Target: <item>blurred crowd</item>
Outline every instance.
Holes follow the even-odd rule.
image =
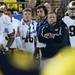
[[[63,50],[67,47],[68,47],[67,51],[69,52],[68,48],[69,49],[71,48],[75,48],[75,1],[71,1],[73,2],[70,2],[66,8],[67,8],[67,11],[64,11],[64,8],[61,7],[54,9],[51,7],[50,3],[46,2],[42,4],[37,4],[33,7],[35,8],[28,7],[22,10],[24,11],[20,12],[17,12],[16,10],[8,8],[7,7],[5,3],[1,3],[0,6],[0,70],[5,74],[0,74],[3,75],[36,75],[40,75],[40,72],[44,67],[50,61],[54,58],[57,59],[55,60],[60,62],[62,60],[57,60],[58,58],[55,56],[59,55],[57,56],[59,57],[61,53],[61,58],[62,57],[63,57],[62,62],[64,61],[64,57],[67,58],[65,54],[65,57],[62,53],[59,52],[64,51],[66,50]],[[42,72],[42,75],[46,75],[61,75],[61,73],[58,73],[54,70],[58,69],[53,66],[51,66],[50,70],[53,69],[56,73],[57,74],[52,73],[52,71],[51,70],[49,74],[48,73],[44,74]],[[65,75],[71,75],[71,74],[65,73],[67,74]],[[49,73],[49,68],[47,70]],[[64,68],[66,67],[63,64]],[[68,62],[69,63],[67,59],[66,62]],[[62,66],[62,63],[58,63],[61,64]],[[67,53],[67,52],[65,52],[63,53]],[[73,56],[75,56],[74,53]],[[53,60],[52,63],[54,63]],[[57,67],[56,64],[55,66]],[[72,74],[73,75],[75,74],[74,72],[74,74]],[[64,75],[66,74],[62,74]],[[75,64],[74,65],[75,67]],[[45,70],[46,72],[46,69]]]

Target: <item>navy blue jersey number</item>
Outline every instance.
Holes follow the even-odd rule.
[[[29,42],[33,43],[33,37],[27,37],[25,40],[25,42]]]

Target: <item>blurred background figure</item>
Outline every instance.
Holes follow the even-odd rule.
[[[68,5],[70,1],[74,1],[72,0],[59,0],[61,1],[61,5],[59,5],[65,9],[62,11],[66,11],[67,9],[67,5]]]
[[[37,0],[29,0],[30,7],[33,8],[36,6]]]
[[[59,7],[54,10],[55,11],[57,15],[57,19],[58,21],[62,20],[63,16],[64,18],[65,11],[63,7]]]
[[[75,48],[68,48],[61,50],[51,61],[50,59],[48,63],[47,63],[42,71],[41,75],[75,75]]]
[[[52,7],[51,7],[50,3],[46,3],[48,2],[44,3],[44,6],[47,8],[48,12],[48,13],[52,11]]]
[[[29,6],[32,10],[33,19],[36,19],[36,12],[35,14],[37,6],[43,3],[41,3],[41,0],[40,0],[29,0]]]

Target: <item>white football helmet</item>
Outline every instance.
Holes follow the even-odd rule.
[[[67,12],[68,14],[71,18],[75,18],[75,1],[71,1],[68,5],[67,8],[68,8]]]
[[[71,1],[68,5],[68,9],[74,9],[75,11],[75,1]]]

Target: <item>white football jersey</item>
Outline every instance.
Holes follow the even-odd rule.
[[[15,31],[14,38],[15,36],[15,38],[10,48],[17,48],[16,38],[17,30],[20,25],[21,24],[19,20],[18,20],[13,17],[12,16],[12,21],[10,25],[9,25],[7,29],[8,31],[7,35],[8,34],[14,33],[12,32]]]
[[[75,47],[75,20],[70,18],[69,16],[66,16],[63,18],[62,19],[66,25],[67,25],[69,30],[70,38],[71,47]]]
[[[6,41],[4,35],[3,37],[3,33],[0,32],[0,45],[3,45],[5,47],[7,42]]]
[[[10,25],[9,25],[7,29],[8,29],[8,34],[12,33],[14,29],[15,31],[15,36],[17,33],[17,28],[21,25],[20,21],[16,19],[13,17],[12,17],[11,21],[12,20]]]
[[[8,16],[3,13],[0,18],[0,44],[3,44],[4,48],[6,46],[7,42],[7,40],[5,38],[6,34],[5,29],[11,24],[11,20],[9,16]]]
[[[20,36],[22,41],[23,50],[26,50],[32,53],[34,53],[35,47],[35,39],[37,34],[36,33],[37,22],[33,20],[32,20],[30,24],[31,25],[28,25],[22,21],[20,26],[19,27]]]
[[[11,21],[10,17],[4,14],[2,14],[2,16],[0,18],[0,24],[3,28],[4,32],[6,27],[7,28],[11,23]]]

